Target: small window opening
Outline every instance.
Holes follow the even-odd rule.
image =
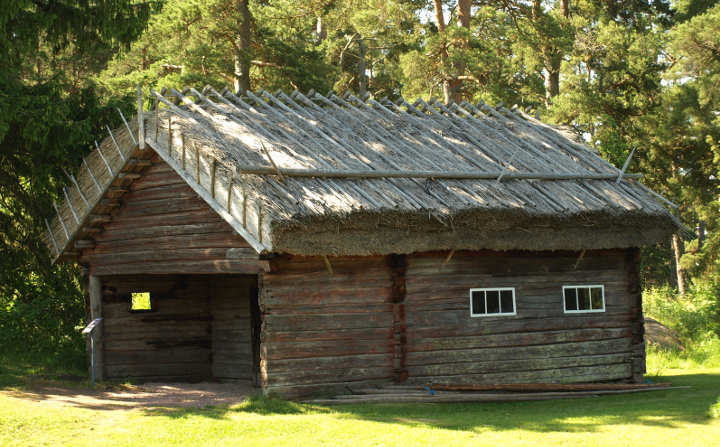
[[[152,310],[151,297],[150,292],[131,292],[131,306],[130,310],[135,311]]]
[[[583,285],[581,286],[563,286],[564,309],[565,313],[605,312],[604,293],[604,285]]]
[[[487,316],[510,315],[516,315],[515,304],[515,288],[472,288],[470,291],[471,317]]]

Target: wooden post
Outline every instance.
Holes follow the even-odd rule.
[[[138,106],[137,114],[138,122],[138,143],[140,151],[145,149],[145,137],[144,120],[143,111],[142,92],[142,88],[139,83],[137,88]]]
[[[247,207],[247,191],[244,185],[243,184],[242,193],[242,225],[245,229],[246,227]]]
[[[646,355],[644,333],[644,319],[642,307],[642,290],[639,272],[640,258],[640,250],[637,248],[631,248],[626,250],[625,268],[627,275],[627,296],[630,301],[630,305],[632,336],[632,349],[631,362],[632,380],[636,383],[643,383],[646,370]]]
[[[227,203],[226,208],[228,212],[231,212],[231,208],[232,190],[234,182],[235,177],[234,173],[233,173],[230,178],[228,186],[227,199]]]
[[[394,347],[393,366],[393,380],[396,382],[402,382],[406,381],[408,376],[407,363],[407,339],[406,310],[405,306],[406,288],[407,257],[404,255],[390,255],[388,258],[388,263],[391,273],[391,298],[393,306],[393,343]]]
[[[173,138],[172,127],[172,115],[168,115],[168,156],[172,155]]]
[[[215,186],[216,174],[217,164],[217,160],[213,157],[211,165],[210,184],[211,182],[211,194],[212,198],[215,198],[215,190],[216,190]]]
[[[184,131],[181,135],[182,157],[182,169],[185,170],[186,168],[186,147],[185,136]]]
[[[258,213],[257,217],[258,239],[261,244],[262,242],[262,219],[263,221],[262,210],[263,212],[262,202],[258,202],[257,207],[257,213]]]
[[[102,281],[100,277],[90,274],[88,282],[88,289],[90,301],[90,316],[91,320],[98,318],[102,318]],[[93,332],[95,354],[95,359],[94,363],[96,380],[103,380],[104,376],[103,371],[104,362],[103,359],[104,350],[103,335],[103,324],[101,323]]]
[[[193,145],[195,149],[196,155],[196,181],[199,186],[200,184],[200,162],[201,162],[199,150],[196,144],[193,141]]]

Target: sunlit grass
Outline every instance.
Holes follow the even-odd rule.
[[[237,445],[340,446],[486,445],[518,446],[541,445],[574,446],[712,446],[720,439],[720,369],[701,370],[666,370],[663,376],[654,379],[692,388],[582,399],[527,402],[460,404],[405,404],[318,406],[258,397],[232,407],[102,410],[79,407],[68,407],[14,396],[11,391],[0,392],[0,446],[61,445],[92,446],[233,446]]]

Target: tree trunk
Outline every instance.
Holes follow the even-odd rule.
[[[366,52],[367,52],[362,35],[357,38],[358,44],[359,58],[357,66],[358,76],[358,93],[361,98],[364,96],[367,91],[366,61]]]
[[[550,67],[546,68],[547,72],[545,78],[546,102],[548,106],[549,106],[553,98],[559,94],[560,63],[561,61],[558,57],[558,60],[551,60],[548,65]]]
[[[443,33],[446,27],[444,17],[441,0],[433,0],[436,19],[439,33]],[[449,104],[452,100],[452,88],[448,79],[443,79],[442,83],[443,89],[444,103]],[[443,49],[440,54],[441,64],[444,72],[445,62],[448,56],[447,49]]]
[[[683,254],[684,248],[682,239],[676,234],[672,234],[672,245],[673,251],[676,270],[677,281],[678,291],[680,295],[684,295],[686,291],[686,283],[684,271],[681,266],[680,261]]]
[[[469,30],[470,26],[472,0],[459,0],[457,5],[458,11],[457,24],[458,26]],[[458,103],[462,101],[462,79],[453,79],[451,86],[451,91],[454,101]],[[465,64],[462,60],[455,64],[454,70],[458,75],[462,75],[465,70]],[[461,44],[462,47],[467,48],[469,47],[469,42],[465,39]]]
[[[239,33],[236,40],[234,60],[234,86],[236,93],[241,94],[250,89],[250,77],[251,53],[251,23],[252,17],[249,8],[249,0],[236,0],[236,7],[239,15],[238,22]]]
[[[703,247],[705,238],[705,221],[701,219],[698,223],[697,227],[698,239],[698,251],[701,251]]]
[[[569,0],[561,0],[560,3],[561,12],[563,17],[567,19],[568,17],[569,19]]]
[[[324,25],[323,27],[322,17],[318,16],[316,19],[316,36],[317,42],[318,44],[323,42],[323,41],[326,37],[326,31]]]

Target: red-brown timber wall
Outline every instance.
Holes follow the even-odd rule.
[[[436,383],[497,383],[582,382],[638,379],[637,375],[644,373],[644,346],[642,342],[642,314],[637,277],[635,250],[589,251],[583,254],[567,252],[457,252],[447,264],[441,267],[445,254],[421,254],[408,257],[406,308],[407,316],[407,364],[409,380],[421,382],[431,380]],[[469,288],[515,287],[517,316],[469,317]],[[605,312],[566,314],[563,309],[562,285],[602,284],[605,288]]]
[[[271,272],[263,274],[261,283],[260,308],[262,315],[261,348],[261,372],[265,390],[291,396],[307,393],[319,389],[343,387],[347,384],[359,385],[390,379],[393,374],[394,344],[391,269],[385,256],[334,258],[330,260],[333,272],[331,276],[323,259],[318,257],[283,257],[271,261]]]
[[[266,263],[258,260],[256,252],[185,183],[171,168],[155,156],[152,166],[130,185],[129,190],[120,200],[119,207],[101,233],[94,237],[95,248],[83,250],[80,262],[89,265],[91,274],[98,275],[131,274],[135,273],[150,274],[258,273]]]
[[[379,381],[396,381],[448,383],[587,382],[639,379],[644,371],[644,353],[641,300],[637,272],[637,249],[578,252],[458,252],[445,264],[448,253],[430,253],[384,257],[330,258],[332,276],[321,257],[283,257],[272,261],[271,272],[263,275],[260,307],[263,314],[261,368],[265,389],[293,396],[321,389],[357,386]],[[470,317],[469,288],[515,287],[517,316]],[[604,284],[606,312],[566,315],[563,310],[562,285]]]

